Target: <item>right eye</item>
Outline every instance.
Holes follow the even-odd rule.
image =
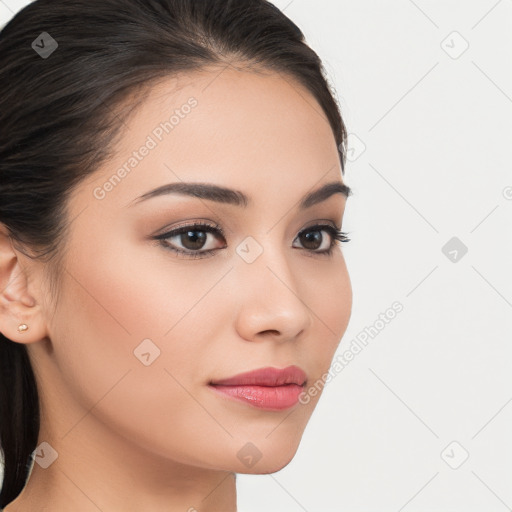
[[[220,226],[201,223],[195,223],[189,225],[181,226],[168,232],[158,235],[152,238],[160,241],[163,247],[176,253],[196,258],[205,257],[202,255],[211,255],[217,250],[224,247],[211,248],[202,250],[212,237],[208,237],[209,234],[215,234],[225,240],[223,231]],[[174,242],[170,242],[169,239],[178,239]],[[175,245],[177,243],[181,244],[181,247]]]

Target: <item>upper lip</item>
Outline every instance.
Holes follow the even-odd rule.
[[[272,386],[277,386],[289,384],[293,384],[304,385],[307,379],[306,373],[298,366],[293,365],[282,369],[271,367],[266,367],[242,373],[226,379],[211,381],[210,384],[215,385],[249,385]]]

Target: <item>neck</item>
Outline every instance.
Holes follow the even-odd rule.
[[[38,446],[45,441],[51,446],[36,451],[36,461],[24,489],[18,497],[5,508],[3,512],[25,512],[29,510],[51,510],[55,512],[67,512],[72,504],[73,512],[87,512],[110,511],[137,512],[141,510],[193,512],[212,512],[220,510],[224,512],[236,512],[236,475],[230,471],[198,467],[163,458],[157,454],[147,452],[121,437],[110,432],[93,415],[89,415],[62,439],[42,430],[39,437]],[[49,460],[53,449],[59,456],[45,470],[37,461]]]

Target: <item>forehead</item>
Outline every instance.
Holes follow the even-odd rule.
[[[125,204],[150,188],[177,181],[197,181],[208,182],[248,191],[255,189],[268,193],[271,185],[274,193],[300,197],[306,190],[322,182],[341,178],[341,170],[334,135],[322,109],[310,92],[290,77],[271,72],[259,73],[227,67],[162,79],[148,91],[143,101],[124,125],[113,156],[99,168],[89,189],[111,182],[107,196],[111,201]]]

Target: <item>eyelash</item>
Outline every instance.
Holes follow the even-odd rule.
[[[195,223],[189,225],[181,226],[171,231],[152,237],[155,240],[159,241],[159,244],[168,250],[170,250],[179,255],[184,255],[193,258],[200,258],[207,257],[220,249],[212,249],[204,251],[195,251],[179,249],[167,244],[166,240],[190,231],[198,231],[217,234],[221,236],[225,239],[225,233],[219,225],[202,223]],[[337,241],[343,243],[349,242],[350,240],[346,233],[329,224],[318,224],[309,227],[300,232],[299,235],[306,233],[318,231],[328,231],[333,240],[329,248],[323,251],[319,251],[304,249],[311,253],[326,256],[331,256]]]

